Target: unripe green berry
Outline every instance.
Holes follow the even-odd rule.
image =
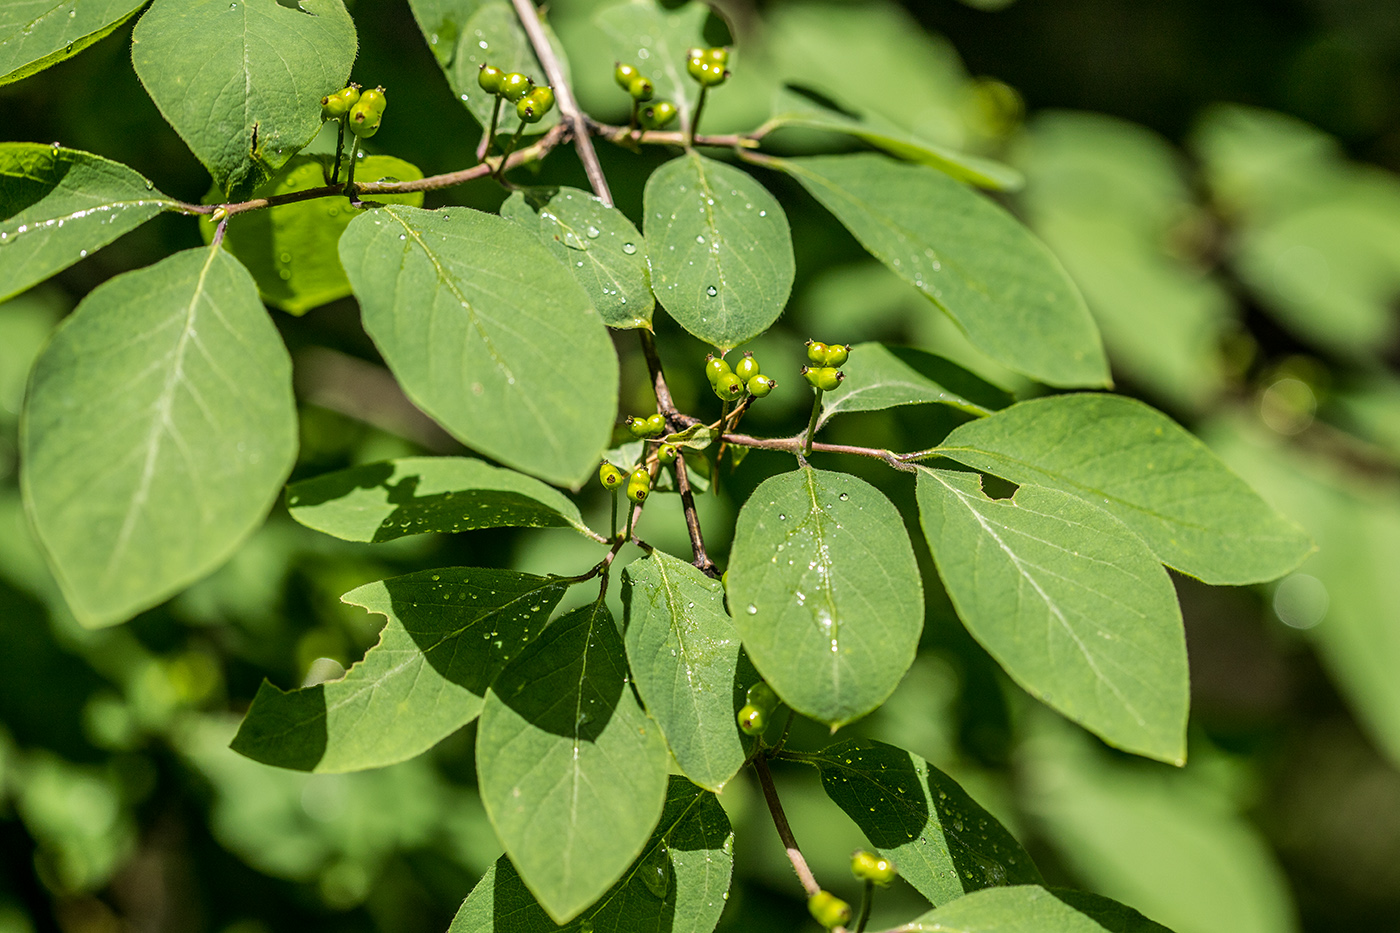
[[[628,87],[628,91],[631,97],[637,101],[648,101],[653,98],[655,89],[652,81],[644,76],[638,75],[631,82]]]
[[[670,465],[676,461],[679,452],[675,446],[670,444],[661,444],[658,449],[657,454],[658,461],[664,465]]]
[[[628,479],[626,494],[630,501],[639,504],[645,501],[650,492],[650,477],[648,471],[640,467],[631,473]]]
[[[620,469],[608,461],[604,461],[601,465],[599,471],[599,478],[601,485],[611,490],[619,488],[626,480],[626,474]]]
[[[752,353],[747,351],[735,366],[733,371],[740,379],[747,383],[752,377],[759,374],[760,368]]]
[[[479,67],[478,82],[480,88],[490,94],[495,95],[499,94],[505,74],[502,69],[484,63]]]
[[[639,72],[634,65],[618,62],[615,65],[614,78],[616,83],[624,90],[628,90],[633,80],[639,76]]]
[[[742,731],[750,735],[759,735],[766,729],[767,721],[765,712],[756,705],[749,704],[744,706],[737,715],[738,724]]]
[[[691,52],[700,54],[693,54],[688,58],[687,67],[688,74],[697,82],[702,82],[706,63],[704,56],[704,51],[699,49],[695,49]]]
[[[714,87],[723,83],[727,78],[729,73],[723,65],[708,61],[704,61],[700,66],[698,79],[703,87]]]
[[[718,397],[724,400],[735,400],[743,396],[745,389],[743,382],[732,372],[726,372],[719,376],[713,384],[714,391]]]
[[[725,47],[722,46],[710,48],[704,52],[704,57],[713,64],[717,64],[722,68],[727,66],[729,55],[729,50]]]
[[[767,711],[772,711],[778,705],[779,699],[768,684],[763,681],[759,681],[749,687],[746,693],[746,703]]]
[[[706,356],[705,367],[705,371],[707,378],[711,384],[713,386],[721,375],[731,372],[730,365],[721,357],[716,357],[711,354]]]
[[[828,929],[848,923],[852,915],[850,905],[824,889],[808,899],[809,912],[819,924]]]
[[[323,117],[327,119],[338,119],[346,115],[350,110],[360,99],[360,89],[354,85],[350,85],[339,91],[322,98]]]
[[[822,366],[826,365],[827,346],[823,343],[812,340],[808,340],[806,344],[807,350],[807,356],[810,362],[818,366]]]
[[[762,374],[758,374],[749,379],[746,386],[750,394],[757,398],[763,398],[770,394],[777,384],[776,381]]]
[[[555,106],[555,95],[552,87],[548,85],[540,85],[534,87],[527,95],[527,99],[533,100],[538,107],[541,115],[548,113]]]
[[[834,367],[838,367],[842,365],[847,361],[850,349],[849,345],[832,344],[827,346],[826,352],[825,365]]]
[[[539,122],[545,114],[545,109],[541,107],[535,99],[533,94],[528,94],[515,103],[517,115],[523,123],[532,124]]]
[[[629,416],[625,421],[628,430],[634,437],[641,438],[645,438],[651,436],[649,426],[645,417]]]
[[[811,368],[803,367],[803,373],[811,385],[824,391],[834,390],[844,378],[844,374],[832,367],[823,367]]]
[[[674,120],[679,112],[672,102],[665,100],[658,100],[640,111],[639,116],[644,127],[648,129],[661,129]]]
[[[520,101],[531,90],[533,83],[530,78],[521,73],[509,73],[502,77],[499,92],[502,97],[513,103]]]
[[[374,111],[362,100],[351,108],[349,112],[348,124],[352,132],[359,138],[370,138],[379,130],[382,116]]]
[[[884,886],[892,882],[897,873],[893,863],[881,856],[865,850],[858,850],[853,853],[851,860],[851,871],[856,879],[869,881]]]
[[[382,115],[386,109],[387,103],[383,87],[371,89],[365,89],[361,94],[358,103],[368,108],[376,115]]]
[[[666,429],[665,417],[660,413],[656,413],[647,417],[646,422],[650,432],[649,437],[657,437],[665,433]]]

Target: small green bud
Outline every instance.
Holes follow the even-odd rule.
[[[492,95],[498,95],[501,90],[502,80],[506,74],[501,69],[484,63],[479,67],[478,82],[481,89]]]
[[[628,91],[630,95],[634,100],[644,102],[653,99],[655,89],[652,81],[644,76],[638,75],[631,82],[628,87]]]
[[[622,486],[626,479],[626,474],[620,469],[608,461],[604,461],[601,465],[599,471],[599,482],[607,489],[614,490]]]
[[[747,388],[750,394],[757,398],[763,398],[770,394],[777,384],[776,381],[762,374],[759,374],[752,377],[747,384]]]
[[[851,918],[852,913],[850,905],[824,889],[808,899],[809,912],[819,924],[828,929],[848,923]]]
[[[616,83],[624,90],[629,90],[632,82],[635,78],[639,76],[639,71],[634,65],[618,62],[615,65],[614,78]]]
[[[751,352],[746,352],[734,368],[734,374],[747,383],[754,376],[759,374],[760,370],[758,363]]]
[[[856,850],[851,857],[851,871],[855,878],[861,880],[868,880],[882,886],[888,885],[896,876],[897,872],[892,862],[885,858],[874,853],[864,850]]]
[[[529,77],[521,73],[508,73],[502,77],[499,94],[513,104],[519,101],[532,89],[533,83]]]
[[[749,735],[757,735],[762,733],[767,727],[766,715],[762,709],[757,706],[750,704],[744,706],[739,712],[737,717],[739,726],[743,732]]]
[[[675,446],[670,444],[661,444],[658,449],[657,454],[658,460],[661,464],[666,465],[672,464],[676,461],[679,452]]]

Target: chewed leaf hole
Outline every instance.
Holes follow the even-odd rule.
[[[991,499],[1009,499],[1013,497],[1019,487],[1012,482],[990,474],[983,474],[981,478],[981,484],[984,494]]]

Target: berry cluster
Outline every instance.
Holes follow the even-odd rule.
[[[705,363],[705,372],[716,395],[723,400],[737,400],[747,394],[757,398],[766,397],[777,385],[776,381],[761,373],[759,366],[752,353],[746,352],[733,369],[722,357],[707,355]]]
[[[851,349],[849,345],[833,344],[829,345],[809,339],[806,343],[808,360],[814,365],[801,367],[800,372],[814,388],[824,391],[835,389],[846,376],[837,368],[845,363]]]
[[[600,483],[606,488],[614,491],[626,484],[626,496],[632,503],[641,504],[650,493],[650,474],[644,466],[638,466],[629,475],[608,461],[604,461],[600,466],[599,475]]]
[[[687,69],[690,76],[705,88],[717,86],[723,83],[731,73],[727,70],[728,50],[723,47],[714,47],[706,49],[696,47],[689,50],[688,55]]]
[[[676,117],[678,111],[674,103],[663,99],[654,101],[655,87],[652,81],[640,73],[634,65],[618,62],[615,66],[614,76],[615,82],[632,97],[634,121],[639,120],[645,129],[661,129]],[[647,106],[641,107],[644,102]]]
[[[743,732],[750,735],[759,735],[766,729],[770,721],[770,717],[779,703],[779,699],[766,682],[760,681],[751,686],[746,693],[746,704],[737,715],[738,725]]]
[[[387,103],[383,87],[362,91],[359,85],[351,83],[341,90],[321,99],[323,118],[330,120],[348,120],[349,127],[356,136],[363,138],[372,137],[378,131]]]
[[[515,104],[517,116],[524,123],[533,124],[538,122],[554,107],[555,97],[552,87],[545,85],[535,85],[531,78],[519,72],[508,73],[487,63],[479,67],[478,83],[482,90]]]
[[[635,416],[625,419],[625,424],[633,437],[646,439],[658,437],[665,433],[666,428],[664,415],[657,413],[646,417]]]

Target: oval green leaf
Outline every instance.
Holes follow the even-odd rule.
[[[1012,398],[1009,393],[944,358],[915,348],[893,347],[871,342],[852,346],[848,360],[841,368],[846,378],[837,388],[823,394],[820,427],[842,412],[871,411],[906,405],[938,403],[981,416],[1010,405]]]
[[[152,183],[130,168],[92,154],[56,146],[27,143],[0,143],[0,301],[9,298],[71,265],[177,203],[155,189]]]
[[[1172,933],[1168,929],[1144,917],[1136,911],[1103,897],[1082,892],[1023,885],[985,889],[933,910],[901,928],[909,933]]]
[[[690,152],[661,166],[649,178],[644,191],[644,225],[647,238],[653,290],[667,312],[690,333],[725,352],[762,333],[778,319],[790,294],[795,269],[789,225],[779,204],[768,191],[744,171]]]
[[[258,298],[252,278],[236,260],[222,250],[199,249],[180,252],[151,267],[117,276],[92,291],[58,330],[34,368],[22,429],[22,485],[29,513],[75,615],[86,625],[114,624],[161,601],[219,566],[261,522],[296,459],[297,425],[289,356]]]
[[[1107,363],[1095,324],[1081,296],[1055,257],[1018,221],[997,205],[937,170],[872,154],[856,154],[775,160],[772,165],[788,173],[839,219],[869,252],[930,299],[957,323],[976,347],[1009,368],[1047,384],[1057,386],[1102,386],[1110,383]]]
[[[739,771],[753,743],[738,730],[737,713],[744,703],[745,691],[757,678],[750,669],[747,681],[740,683],[740,636],[724,607],[724,587],[692,565],[659,551],[631,564],[623,571],[623,602],[626,614],[625,643],[636,688],[647,710],[661,728],[682,773],[701,786],[717,792]]]
[[[627,665],[623,646],[609,611],[601,602],[578,609],[551,624],[498,678],[487,694],[478,730],[476,757],[481,797],[499,839],[530,892],[558,925],[569,922],[607,891],[641,853],[660,816],[666,796],[669,756],[660,730],[639,707],[627,685]]]
[[[344,772],[386,766],[420,754],[480,714],[485,692],[509,660],[541,632],[568,585],[558,580],[505,570],[469,568],[439,568],[372,583],[344,595],[342,601],[386,616],[378,643],[340,679],[286,692],[264,680],[231,746],[235,751],[266,764],[303,771]]]
[[[661,818],[639,857],[603,897],[564,927],[558,927],[534,899],[507,857],[500,857],[478,883],[456,914],[448,933],[635,933],[649,930],[670,933],[712,933],[725,906],[732,868],[732,831],[726,813],[714,795],[677,776],[671,776]]]
[[[996,885],[1039,883],[1042,879],[1034,863],[1016,839],[952,779],[916,755],[885,743],[852,739],[801,758],[819,769],[826,794],[857,824],[880,853],[892,861],[901,876],[935,905],[942,905],[972,891]]]
[[[233,200],[245,199],[315,136],[322,126],[320,99],[345,85],[358,47],[354,25],[341,0],[300,0],[295,6],[272,0],[155,0],[133,31],[132,61],[138,76],[162,114],[213,176],[215,185]]]
[[[917,494],[923,528],[948,595],[966,627],[1020,686],[1118,748],[1179,765],[1184,764],[1189,682],[1184,631],[1174,588],[1164,569],[1141,539],[1110,513],[1066,492],[1026,484],[1009,499],[988,499],[976,474],[919,468]]]
[[[672,101],[678,109],[680,127],[689,126],[696,85],[686,72],[687,51],[691,48],[707,46],[704,36],[704,26],[710,11],[705,3],[685,2],[672,10],[653,0],[632,0],[601,9],[594,17],[594,22],[609,39],[614,60],[637,66],[655,85],[655,98]]]
[[[962,425],[949,434],[937,453],[1017,483],[1031,483],[1063,490],[1104,508],[1143,538],[1162,563],[1211,584],[1250,584],[1274,579],[1297,567],[1313,548],[1309,538],[1297,525],[1280,515],[1200,442],[1165,415],[1136,400],[1105,394],[1082,394],[1044,398],[1018,403],[988,418]]]
[[[793,710],[833,726],[848,723],[876,709],[893,691],[914,659],[924,614],[922,589],[913,551],[897,510],[876,488],[849,474],[805,468],[765,480],[739,511],[728,573],[729,599],[740,634],[755,666],[776,692]]]
[[[605,324],[617,328],[650,328],[654,306],[645,244],[641,235],[622,212],[601,202],[596,196],[576,188],[536,187],[517,189],[501,207],[501,215],[524,225],[527,229],[537,233],[541,241],[571,273],[588,294]]]
[[[114,31],[144,5],[145,0],[86,0],[69,4],[56,3],[51,0],[10,0],[0,8],[0,86],[21,80],[77,54]]]
[[[435,211],[393,206],[370,211],[353,220],[340,241],[340,256],[363,312],[364,325],[410,398],[460,440],[505,463],[558,484],[580,485],[590,476],[610,436],[616,412],[618,365],[609,334],[582,289],[533,236],[503,218],[463,208]]]
[[[530,477],[468,458],[443,456],[406,458],[357,466],[289,485],[286,498],[291,516],[303,525],[345,540],[379,543],[410,535],[428,533],[453,533],[484,528],[511,527],[571,527],[586,535],[590,534],[575,504],[558,491]]]

